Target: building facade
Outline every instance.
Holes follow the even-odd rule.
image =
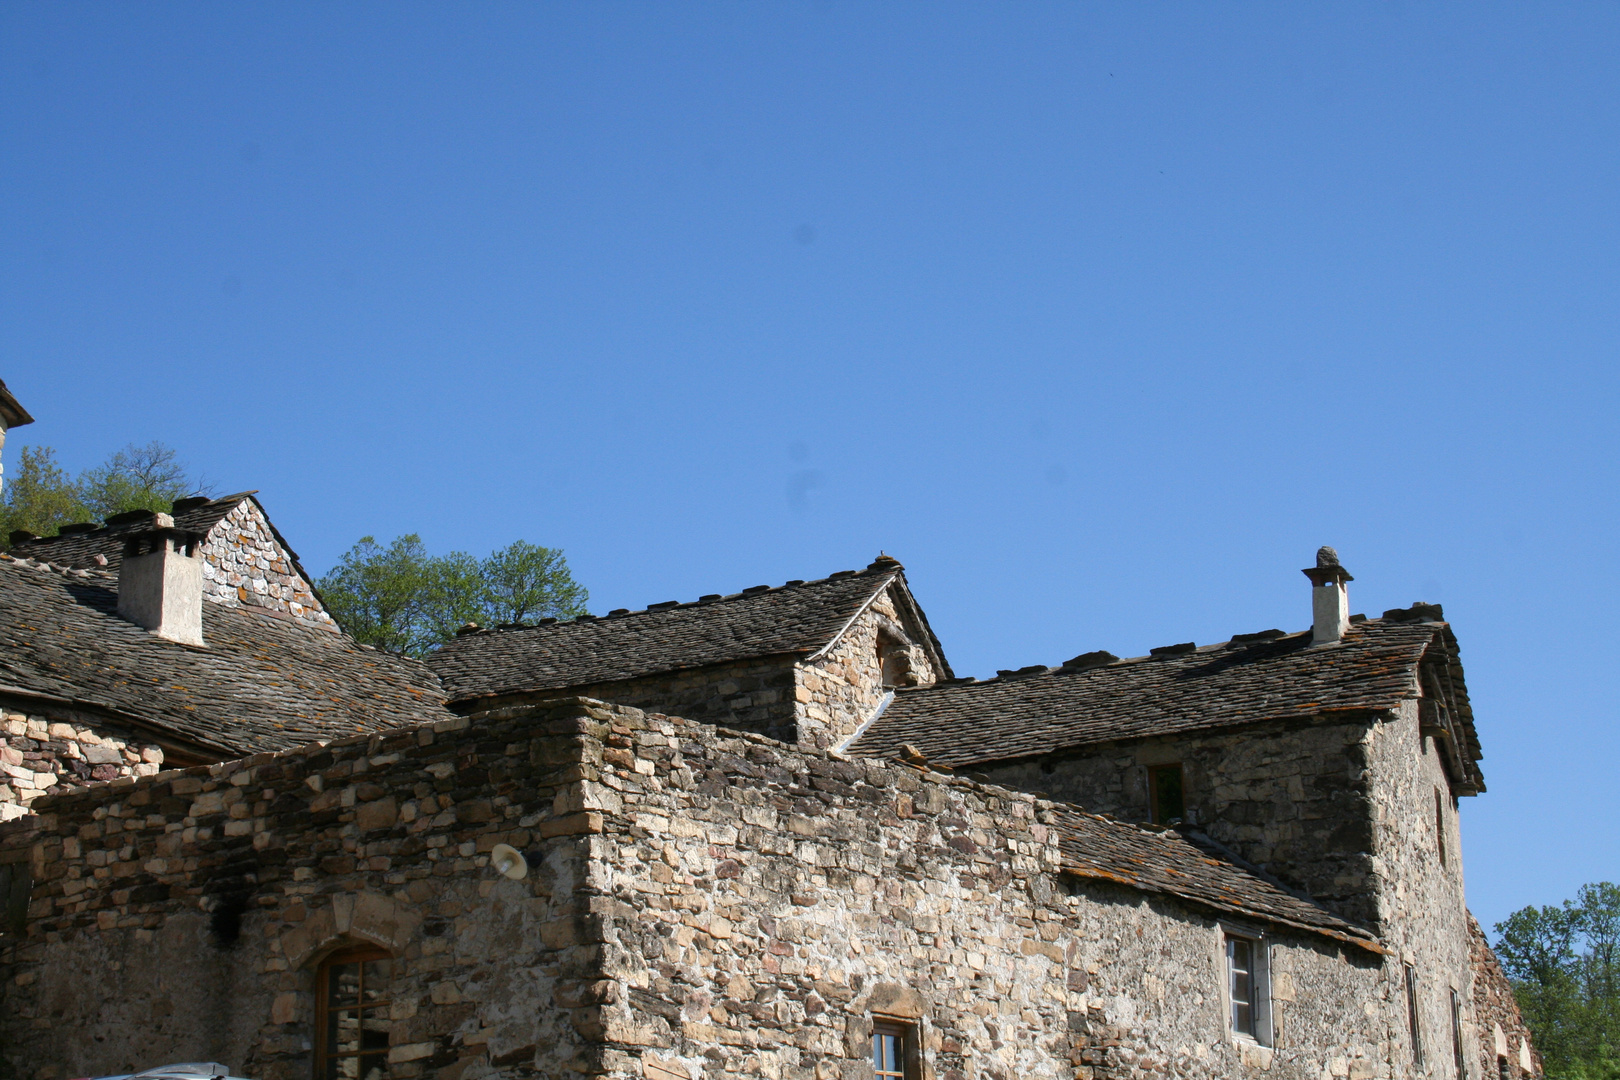
[[[1124,659],[1100,652],[978,680],[955,678],[898,562],[885,556],[859,571],[536,626],[470,628],[424,663],[360,647],[336,626],[258,501],[245,494],[38,538],[18,537],[0,563],[0,720],[5,738],[0,833],[0,1080],[67,1080],[177,1060],[215,1059],[260,1080],[644,1077],[656,1080],[962,1080],[1280,1077],[1495,1080],[1536,1074],[1537,1062],[1505,979],[1465,904],[1458,807],[1486,787],[1456,640],[1439,607],[1417,604],[1370,620],[1348,614],[1347,574],[1327,549],[1311,568],[1312,626]]]

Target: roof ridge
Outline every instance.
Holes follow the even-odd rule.
[[[706,594],[693,601],[661,601],[636,609],[620,608],[611,610],[605,615],[584,614],[566,619],[547,617],[532,623],[501,624],[494,627],[478,627],[471,629],[476,623],[463,628],[462,635],[498,633],[515,633],[585,622],[617,620],[659,612],[710,606],[719,603],[727,603],[786,590],[817,586],[833,581],[868,575],[899,573],[899,565],[891,559],[888,565],[880,566],[878,562],[858,570],[836,571],[820,579],[790,579],[779,586],[756,585],[728,594]]]
[[[127,511],[107,516],[98,522],[71,522],[59,527],[58,533],[52,536],[32,535],[12,546],[18,547],[40,544],[48,545],[64,539],[91,537],[127,531],[149,519],[153,511]],[[188,514],[206,507],[229,503],[238,503],[257,494],[259,488],[211,499],[180,509],[175,509],[195,496],[189,496],[174,500],[168,513]]]
[[[1236,634],[1227,640],[1196,646],[1190,642],[1158,647],[1144,655],[1123,657],[1101,650],[1081,654],[1058,665],[1035,664],[1013,669],[998,669],[996,675],[989,677],[964,676],[921,686],[896,688],[898,693],[907,694],[955,687],[984,686],[1044,675],[1078,674],[1104,668],[1116,668],[1165,660],[1180,656],[1207,656],[1223,649],[1274,643],[1309,636],[1311,629],[1288,632],[1273,629],[1254,633]],[[1357,617],[1347,633],[1372,625],[1410,626],[1423,624],[1446,625],[1445,620],[1420,618],[1440,606],[1418,602],[1408,609],[1395,609],[1378,618]],[[1409,612],[1416,613],[1419,617],[1398,617]]]

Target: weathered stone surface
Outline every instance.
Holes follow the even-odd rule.
[[[25,856],[34,882],[26,934],[0,946],[0,1045],[11,1068],[69,1076],[115,1071],[149,1059],[218,1059],[263,1080],[309,1076],[315,965],[337,946],[368,941],[395,954],[389,1058],[393,1078],[758,1076],[810,1080],[869,1077],[869,1031],[874,1013],[914,1020],[932,1079],[1052,1078],[1414,1076],[1399,1036],[1405,1021],[1401,962],[1305,933],[1246,923],[1269,939],[1277,1034],[1273,1048],[1234,1038],[1227,1027],[1221,921],[1193,904],[1065,874],[1050,805],[1031,795],[876,761],[858,761],[599,702],[573,700],[488,714],[44,797],[36,815],[0,828],[0,861]],[[486,854],[498,842],[526,852],[531,873],[520,882],[495,875]],[[83,972],[104,973],[103,993],[84,994]],[[393,802],[393,824],[361,819]]]
[[[70,787],[128,777],[154,775],[163,761],[163,749],[107,722],[102,718],[59,706],[42,713],[30,713],[0,707],[0,822],[22,817],[33,800],[42,795],[58,793]],[[33,701],[26,708],[47,708]]]

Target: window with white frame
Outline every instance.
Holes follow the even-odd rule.
[[[1264,1045],[1271,1045],[1270,981],[1269,976],[1269,948],[1265,937],[1228,928],[1224,932],[1229,1026],[1235,1035],[1252,1039]]]

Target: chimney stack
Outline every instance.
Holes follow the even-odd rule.
[[[120,571],[117,614],[157,635],[182,644],[202,646],[202,534],[176,528],[170,514],[154,513],[151,527],[130,532],[126,537]]]
[[[1349,610],[1346,583],[1354,579],[1342,567],[1335,549],[1324,545],[1317,552],[1315,567],[1302,570],[1312,583],[1313,617],[1313,645],[1339,641],[1349,625]]]

